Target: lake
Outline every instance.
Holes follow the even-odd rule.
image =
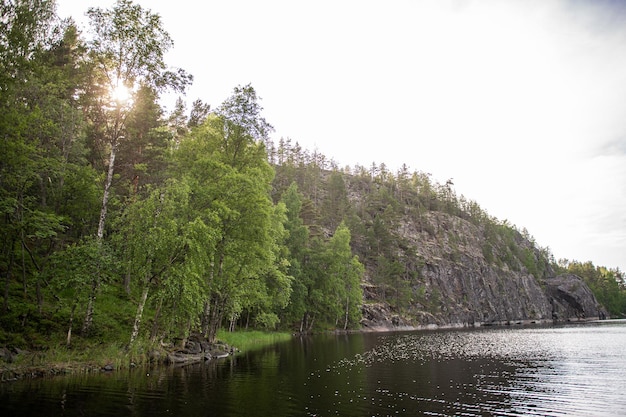
[[[493,327],[470,329],[296,337],[290,342],[208,363],[176,368],[138,369],[93,375],[78,375],[20,381],[0,384],[0,416],[360,416],[528,416],[625,416],[626,409],[626,321],[616,320],[558,326]]]

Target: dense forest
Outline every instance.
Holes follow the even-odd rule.
[[[461,219],[478,227],[485,236],[481,255],[490,263],[515,271],[526,270],[540,281],[547,270],[566,271],[582,277],[613,316],[626,314],[626,288],[622,271],[575,261],[555,260],[548,249],[539,247],[526,231],[492,217],[476,203],[456,194],[451,181],[440,185],[427,174],[402,168],[394,173],[383,164],[343,168],[320,152],[303,149],[291,139],[271,140],[272,126],[262,115],[261,101],[252,85],[235,86],[230,97],[215,107],[196,99],[189,110],[180,98],[173,112],[166,114],[158,102],[166,90],[183,94],[194,78],[182,69],[169,69],[163,57],[173,43],[158,16],[127,0],[119,0],[111,9],[91,8],[88,12],[91,30],[89,39],[79,32],[72,19],[59,20],[52,0],[3,1],[0,37],[0,234],[0,277],[3,295],[0,310],[0,345],[44,347],[52,343],[69,345],[82,341],[122,340],[130,346],[140,340],[155,342],[183,339],[197,331],[214,341],[219,328],[287,329],[297,331],[359,328],[367,289],[373,287],[394,312],[408,311],[417,301],[429,308],[419,274],[425,260],[400,231],[406,218],[422,232],[436,236],[439,232],[425,218],[433,213]],[[453,236],[446,239],[450,257],[461,257]]]

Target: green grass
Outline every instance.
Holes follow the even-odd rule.
[[[64,366],[81,364],[77,366],[92,367],[100,367],[111,363],[116,369],[128,367],[131,362],[134,362],[134,356],[140,356],[135,352],[130,352],[123,346],[117,343],[112,342],[110,343],[104,343],[89,347],[83,346],[80,348],[68,348],[64,346],[55,346],[43,351],[33,352],[17,356],[16,365],[42,366],[53,364],[61,367]]]
[[[19,355],[13,363],[0,363],[0,373],[4,379],[13,375],[32,374],[49,375],[59,373],[88,372],[101,369],[104,365],[112,365],[115,370],[126,369],[134,365],[139,366],[147,365],[149,361],[148,352],[156,347],[147,340],[140,337],[130,348],[120,341],[100,341],[86,340],[76,336],[73,340],[73,345],[70,349],[63,344],[60,338],[51,343],[47,349]],[[225,343],[242,351],[249,351],[292,339],[291,334],[286,332],[267,332],[255,330],[230,332],[221,329],[218,333],[218,341]]]
[[[291,333],[283,332],[265,332],[256,330],[229,332],[223,329],[222,329],[218,331],[217,338],[219,340],[242,351],[249,351],[273,344],[290,340],[292,337]]]
[[[39,351],[28,351],[16,356],[11,363],[0,362],[0,374],[3,380],[13,377],[55,375],[61,373],[74,373],[100,371],[105,365],[111,365],[115,370],[127,369],[134,366],[144,366],[149,364],[150,360],[148,352],[156,347],[148,341],[140,338],[129,348],[122,343],[114,341],[104,342],[93,342],[75,338],[76,343],[70,348],[58,343],[51,344],[47,349]]]
[[[148,351],[158,348],[146,339],[139,337],[130,348],[120,341],[113,341],[95,342],[75,337],[73,348],[68,348],[59,343],[45,351],[39,352],[27,358],[31,365],[58,364],[82,364],[88,366],[100,367],[110,363],[116,369],[121,369],[129,367],[131,363],[142,365],[149,362]],[[292,337],[290,333],[284,332],[267,332],[255,330],[230,332],[220,329],[217,336],[218,341],[225,343],[242,351],[248,351],[288,340]]]

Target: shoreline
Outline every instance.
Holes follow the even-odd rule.
[[[0,383],[12,382],[24,379],[44,378],[75,374],[84,374],[107,373],[138,368],[144,368],[166,366],[182,366],[195,363],[211,361],[227,357],[239,351],[238,349],[222,343],[217,343],[209,346],[207,351],[193,352],[186,349],[160,350],[152,349],[142,353],[136,357],[132,357],[124,348],[119,349],[116,360],[104,358],[90,360],[46,361],[41,352],[22,351],[15,355],[15,363],[0,363]],[[80,353],[87,354],[94,352],[93,348]]]
[[[551,325],[570,324],[596,322],[609,322],[613,320],[620,320],[611,318],[601,319],[598,315],[597,317],[558,319],[560,320],[548,319],[534,319],[510,320],[486,322],[464,323],[430,324],[414,326],[410,325],[395,325],[365,326],[361,329],[346,332],[389,332],[442,330],[465,329],[476,329],[488,327],[519,327],[537,325]]]
[[[113,372],[121,370],[159,366],[182,366],[202,362],[207,362],[224,358],[249,349],[240,349],[222,342],[218,342],[199,351],[191,351],[187,349],[149,349],[133,358],[125,348],[118,348],[115,361],[104,358],[91,360],[45,361],[45,353],[40,351],[34,352],[19,350],[15,353],[16,363],[1,361],[0,366],[0,383],[7,383],[25,379],[46,378],[80,373],[89,374]],[[470,324],[466,323],[455,323],[443,325],[432,324],[417,326],[410,326],[406,325],[365,327],[355,330],[336,330],[329,332],[334,334],[355,333],[377,333],[469,329],[476,329],[488,327],[520,327],[538,325],[580,324],[594,322],[610,322],[617,319],[609,319],[601,320],[597,317],[562,320],[520,320]],[[94,349],[88,349],[80,353],[96,352]],[[299,335],[291,333],[292,337]]]
[[[3,353],[0,357],[0,383],[11,382],[24,379],[43,378],[82,373],[87,374],[118,371],[139,368],[170,366],[185,366],[191,364],[222,359],[232,355],[269,345],[291,337],[290,333],[280,332],[240,331],[218,333],[218,338],[214,343],[210,343],[198,334],[193,334],[187,339],[184,346],[171,344],[166,346],[149,343],[140,343],[131,350],[115,342],[81,349],[69,349],[63,346],[56,347],[52,346],[45,350],[33,351],[2,347]]]

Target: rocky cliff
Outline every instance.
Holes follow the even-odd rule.
[[[556,275],[541,250],[537,249],[528,238],[511,228],[498,229],[492,224],[477,224],[457,216],[438,211],[428,211],[416,216],[407,215],[395,224],[393,233],[403,242],[404,255],[415,259],[407,275],[405,297],[409,298],[404,308],[397,308],[391,300],[389,288],[376,283],[372,276],[375,265],[368,264],[368,276],[364,285],[363,328],[382,329],[445,326],[467,326],[577,320],[606,317],[606,313],[582,279],[574,275]]]

